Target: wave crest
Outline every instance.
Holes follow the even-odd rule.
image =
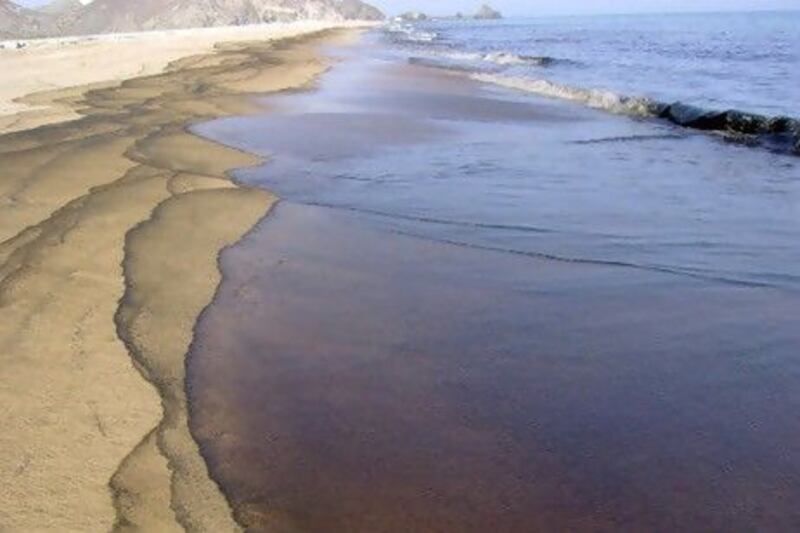
[[[434,31],[428,31],[416,28],[414,26],[405,24],[393,24],[387,27],[387,31],[400,40],[417,43],[430,43],[435,41],[439,38],[439,34]]]
[[[475,80],[548,97],[572,101],[597,109],[631,116],[660,118],[685,128],[719,133],[729,140],[764,147],[774,151],[800,155],[800,120],[788,117],[769,117],[733,109],[724,111],[708,110],[677,102],[669,104],[647,98],[622,95],[606,90],[575,87],[543,79],[518,78],[494,74],[474,73],[470,77]]]
[[[577,102],[593,108],[623,114],[638,116],[652,116],[657,115],[662,107],[655,101],[642,97],[632,97],[618,94],[611,91],[598,89],[586,89],[557,83],[544,79],[529,79],[512,77],[493,74],[472,74],[472,78],[478,81],[489,83],[544,96]]]
[[[508,52],[501,51],[499,52],[491,52],[482,56],[482,60],[494,63],[500,65],[525,65],[548,66],[556,61],[556,59],[548,56],[542,56],[520,55]]]

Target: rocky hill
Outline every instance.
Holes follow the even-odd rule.
[[[25,9],[6,0],[0,0],[0,38],[23,38],[62,35],[76,35],[181,28],[255,24],[267,22],[309,19],[336,20],[377,20],[383,18],[383,14],[377,9],[359,0],[97,0],[87,3],[76,0],[59,0],[38,11]]]
[[[84,4],[78,0],[54,0],[54,1],[39,8],[38,9],[39,12],[49,15],[57,16],[69,12],[82,10]]]
[[[27,38],[39,36],[51,31],[51,18],[44,14],[31,10],[23,8],[7,0],[0,0],[0,39],[19,38]]]

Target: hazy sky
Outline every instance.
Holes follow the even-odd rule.
[[[509,15],[608,13],[691,11],[755,10],[790,9],[800,10],[800,0],[485,0],[485,2]],[[373,4],[377,5],[388,13],[395,13],[410,10],[419,10],[435,14],[450,14],[458,11],[469,13],[476,11],[484,0],[372,0]]]
[[[750,10],[769,9],[791,9],[800,10],[800,0],[484,0],[489,4],[509,15],[608,13],[691,11]],[[452,14],[458,11],[469,13],[475,12],[483,0],[365,0],[378,6],[386,12],[392,14],[410,10],[419,10],[434,14]],[[16,0],[23,5],[30,6],[46,4],[51,0]]]

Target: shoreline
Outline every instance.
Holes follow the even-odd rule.
[[[795,231],[791,210],[780,205],[796,198],[791,165],[781,170],[757,151],[722,146],[705,136],[659,139],[663,126],[593,111],[569,103],[529,98],[404,61],[383,49],[380,36],[368,34],[358,47],[335,54],[342,59],[311,91],[265,97],[269,115],[222,119],[194,128],[211,139],[272,157],[271,164],[237,171],[236,179],[275,191],[283,199],[253,231],[221,254],[223,278],[213,302],[200,316],[187,365],[192,429],[214,478],[224,488],[241,524],[255,531],[598,531],[625,524],[632,530],[651,530],[667,523],[678,529],[792,529],[800,491],[790,477],[800,469],[800,458],[784,452],[800,425],[792,407],[800,397],[794,373],[798,342],[796,290],[775,284],[794,254],[772,248],[791,239],[765,238],[771,230]],[[720,282],[720,276],[759,281],[757,273],[777,273],[771,289]],[[636,268],[629,263],[694,271],[711,275],[692,277]],[[757,262],[736,259],[743,249],[760,256]],[[757,187],[770,175],[768,197]]]
[[[261,163],[260,158],[197,136],[188,129],[197,122],[261,109],[249,96],[308,86],[329,66],[316,52],[319,45],[357,30],[324,29],[266,41],[221,44],[210,54],[198,54],[172,61],[163,73],[129,79],[103,87],[64,88],[68,104],[81,117],[0,136],[0,161],[6,178],[0,186],[0,304],[5,318],[0,326],[1,360],[4,367],[0,399],[7,408],[4,437],[0,437],[0,476],[11,481],[0,499],[0,527],[12,529],[113,530],[239,530],[224,495],[211,478],[188,427],[184,365],[196,318],[211,300],[221,278],[217,262],[220,250],[237,241],[268,213],[277,198],[267,191],[236,185],[228,174],[232,169]]]

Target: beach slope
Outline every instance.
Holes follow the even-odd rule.
[[[265,191],[239,187],[228,178],[230,169],[260,163],[256,157],[198,138],[186,130],[194,122],[255,110],[251,94],[305,86],[328,67],[318,54],[319,43],[341,35],[324,24],[310,23],[257,28],[203,30],[172,39],[153,35],[64,44],[42,43],[23,51],[2,51],[0,67],[8,76],[0,100],[0,220],[0,403],[3,407],[0,440],[0,529],[13,531],[188,530],[230,531],[238,529],[224,496],[211,478],[188,428],[183,366],[196,318],[212,298],[220,279],[216,260],[221,249],[241,238],[268,210],[276,199]]]

